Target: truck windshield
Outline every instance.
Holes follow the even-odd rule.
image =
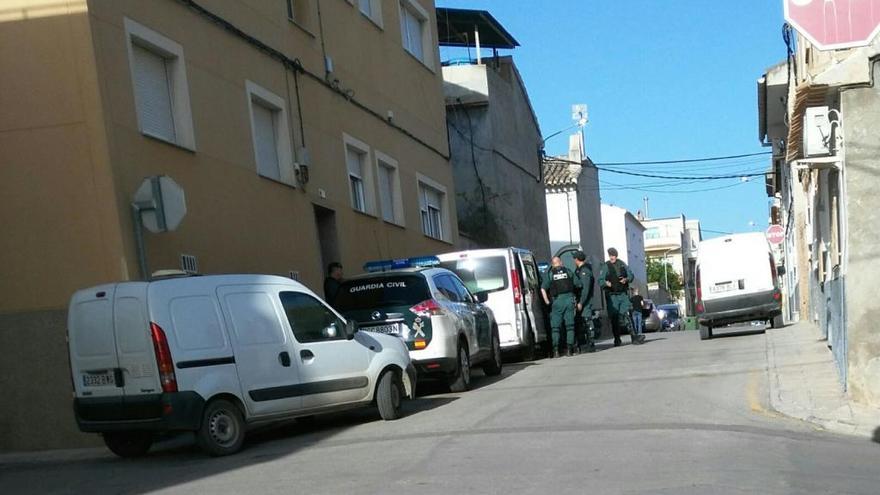
[[[477,258],[468,258],[441,262],[440,266],[453,272],[460,277],[468,289],[473,293],[499,291],[508,288],[508,276],[506,259],[503,255]]]
[[[340,287],[337,298],[334,302],[336,308],[342,311],[371,309],[392,306],[415,305],[431,297],[426,281],[421,275],[387,275],[346,281]]]

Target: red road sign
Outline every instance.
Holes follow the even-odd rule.
[[[774,224],[769,227],[766,232],[766,236],[768,241],[771,245],[777,245],[781,244],[784,240],[785,236],[785,232],[783,227],[779,225]]]
[[[821,50],[839,49],[867,45],[880,30],[880,0],[783,0],[785,8],[785,19],[796,29]]]

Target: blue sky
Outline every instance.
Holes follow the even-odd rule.
[[[783,0],[675,0],[630,0],[610,2],[578,0],[437,0],[438,6],[489,10],[522,45],[508,54],[512,54],[523,77],[545,136],[571,125],[571,104],[587,103],[591,122],[586,127],[587,152],[596,163],[692,158],[762,152],[757,135],[756,80],[765,70],[786,57],[781,35]],[[704,229],[737,232],[766,228],[768,214],[762,176],[743,184],[739,179],[702,183],[669,185],[669,180],[641,178],[602,172],[602,200],[634,211],[642,209],[644,195],[650,198],[650,215],[656,218],[681,214],[701,220]],[[768,156],[715,163],[671,166],[623,166],[614,168],[640,173],[675,175],[725,175],[766,169],[770,164]],[[548,154],[563,154],[568,147],[564,134],[547,142]],[[632,188],[682,192],[644,192]],[[727,186],[731,187],[701,192],[689,192]]]

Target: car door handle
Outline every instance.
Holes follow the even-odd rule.
[[[279,353],[278,358],[281,365],[285,367],[289,367],[291,365],[291,361],[289,353],[285,351]]]
[[[314,355],[311,351],[306,349],[307,350],[301,350],[300,353],[301,359],[304,361],[314,359]]]

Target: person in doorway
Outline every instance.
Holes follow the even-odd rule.
[[[577,336],[583,335],[588,352],[595,352],[595,346],[592,328],[592,301],[594,293],[594,278],[591,264],[586,261],[586,255],[581,251],[574,252],[574,260],[576,267],[575,276],[581,283],[581,289],[576,291],[577,305],[576,303],[575,325]]]
[[[632,322],[635,333],[641,340],[644,330],[644,313],[646,304],[644,298],[639,293],[639,288],[632,288],[633,295],[630,298],[632,309]]]
[[[564,322],[566,330],[566,355],[571,356],[576,353],[574,337],[574,316],[576,303],[575,296],[575,290],[581,287],[581,283],[569,269],[564,267],[559,257],[554,257],[551,262],[551,267],[542,285],[542,293],[545,303],[551,307],[551,318],[552,340],[553,349],[551,355],[555,358],[559,357],[559,345],[561,326]]]
[[[624,261],[618,259],[618,251],[613,247],[608,249],[609,260],[604,263],[600,271],[599,279],[603,284],[606,299],[609,318],[611,322],[614,336],[614,347],[622,345],[621,336],[624,332],[629,331],[632,343],[637,345],[643,343],[645,336],[637,335],[633,329],[630,314],[631,305],[628,293],[629,284],[633,281],[634,275]]]
[[[328,264],[327,271],[327,277],[325,278],[323,287],[324,291],[325,301],[332,305],[338,293],[341,284],[343,280],[343,268],[340,262],[332,262]]]

